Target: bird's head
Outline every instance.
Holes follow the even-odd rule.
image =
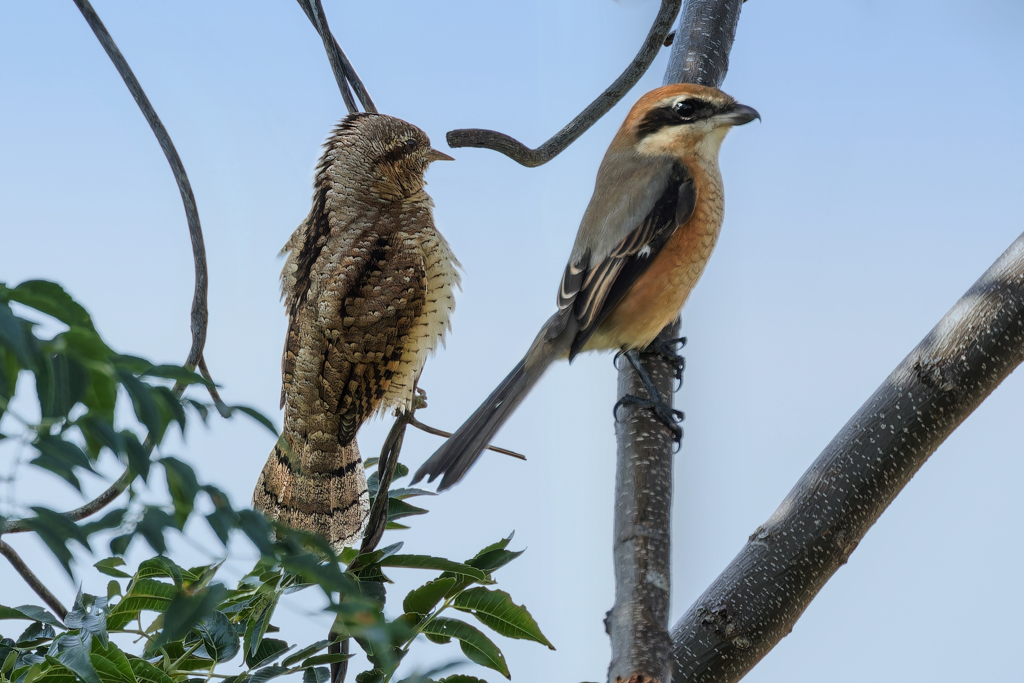
[[[748,106],[737,103],[735,99],[715,88],[693,84],[673,84],[653,90],[642,96],[629,113],[613,144],[634,146],[640,153],[652,155],[667,154],[676,156],[691,153],[704,158],[714,159],[727,132],[732,126],[745,124],[760,117],[757,111]]]
[[[327,173],[347,173],[352,175],[347,180],[351,182],[369,183],[381,197],[390,200],[399,200],[413,195],[422,190],[425,184],[424,174],[431,161],[452,160],[450,156],[432,148],[428,137],[422,130],[400,119],[384,115],[359,113],[347,116],[339,125],[327,143],[323,161]]]

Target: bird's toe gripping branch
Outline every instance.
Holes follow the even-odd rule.
[[[685,358],[678,353],[687,343],[687,337],[679,337],[661,341],[657,341],[639,354],[644,357],[655,357],[661,359],[672,367],[674,371],[674,377],[678,383],[673,389],[673,394],[681,388],[685,366]]]
[[[685,417],[684,413],[673,408],[670,402],[663,398],[650,376],[642,365],[637,351],[631,350],[616,354],[615,363],[623,355],[630,363],[644,387],[649,398],[640,397],[633,395],[625,395],[614,405],[613,414],[618,422],[618,409],[627,404],[650,410],[671,431],[676,447],[680,447],[683,431],[679,425]],[[683,358],[676,353],[675,347],[685,344],[685,338],[678,338],[659,343],[643,353],[656,355],[667,361],[676,371],[675,377],[681,382],[683,367]]]

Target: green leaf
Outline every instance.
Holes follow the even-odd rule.
[[[137,679],[141,683],[175,683],[165,672],[146,661],[142,659],[133,658],[128,661],[132,671]]]
[[[214,386],[213,383],[208,381],[199,374],[185,367],[176,365],[153,365],[141,373],[140,376],[145,377],[155,377],[173,380],[183,385],[201,384],[208,387]]]
[[[165,553],[167,549],[164,533],[165,529],[170,528],[177,529],[178,525],[176,520],[161,508],[148,505],[141,520],[137,523],[135,532],[143,537],[153,550],[161,554]]]
[[[171,495],[175,511],[175,518],[180,529],[182,527],[194,508],[195,498],[200,489],[194,470],[187,464],[173,457],[163,457],[159,462],[163,465],[166,474],[168,489]]]
[[[436,496],[438,493],[427,490],[418,488],[398,488],[394,489],[390,489],[388,493],[390,498],[404,499],[406,498],[426,495],[429,496]]]
[[[178,593],[179,589],[170,584],[148,578],[134,580],[124,598],[111,609],[107,617],[107,625],[109,630],[113,631],[122,629],[134,620],[142,610],[162,613],[167,610],[172,600]]]
[[[410,504],[400,499],[388,497],[388,521],[391,521],[409,516],[425,514],[429,511]]]
[[[87,632],[67,633],[52,643],[47,653],[47,661],[54,660],[72,672],[86,683],[101,683],[99,677],[90,657],[91,643],[91,635]]]
[[[428,582],[408,593],[403,602],[403,608],[406,613],[425,615],[429,614],[442,598],[444,598],[457,582],[457,578],[440,578]]]
[[[507,548],[507,546],[514,537],[514,530],[509,536],[505,538],[487,546],[482,549],[475,555],[474,559],[478,558],[490,552],[497,550],[502,550]]]
[[[292,672],[292,670],[282,666],[273,665],[262,668],[251,675],[247,683],[261,683]]]
[[[9,305],[5,302],[0,307],[0,345],[10,350],[22,366],[28,369],[34,369],[36,365],[30,340],[31,336],[26,328],[27,323],[13,314]]]
[[[11,619],[24,619],[41,622],[55,627],[59,629],[65,629],[64,624],[48,611],[43,608],[32,605],[23,605],[13,608],[0,606],[0,620]]]
[[[28,518],[24,521],[25,525],[37,533],[61,564],[67,573],[71,575],[70,562],[72,558],[71,552],[67,547],[67,543],[73,539],[89,550],[88,540],[81,528],[64,515],[45,508],[33,507],[32,510],[36,513],[35,517]]]
[[[257,613],[253,610],[252,615],[247,619],[244,638],[247,655],[252,655],[259,650],[264,636],[270,624],[270,620],[273,614],[279,599],[280,593],[276,591],[269,596],[261,599],[262,605]]]
[[[380,561],[381,565],[387,567],[401,567],[440,570],[462,575],[478,581],[486,581],[487,577],[482,571],[468,565],[441,558],[422,555],[393,555]]]
[[[87,311],[70,296],[59,284],[44,280],[28,280],[7,291],[6,295],[9,299],[44,313],[64,323],[70,327],[80,327],[94,331],[94,325]]]
[[[438,683],[487,683],[485,680],[471,676],[459,674],[455,674],[446,677],[439,680]]]
[[[255,653],[247,654],[245,658],[246,665],[252,670],[271,663],[294,647],[289,645],[286,641],[264,637],[261,641]]]
[[[286,658],[281,664],[285,667],[290,667],[303,660],[315,653],[329,646],[330,640],[322,640],[301,649],[292,655]]]
[[[455,638],[459,640],[463,652],[471,661],[496,671],[510,679],[510,675],[504,658],[499,648],[479,630],[459,620],[437,617],[427,622],[422,628],[422,633],[443,638]]]
[[[137,683],[137,679],[126,656],[116,645],[110,644],[106,647],[98,647],[94,645],[90,659],[103,683]]]
[[[326,667],[305,668],[303,675],[303,683],[328,683],[330,680],[330,670]]]
[[[98,597],[83,593],[80,589],[72,610],[65,619],[65,623],[69,629],[77,629],[89,632],[103,648],[108,644],[107,631],[107,599],[103,597]]]
[[[125,565],[124,559],[119,557],[111,557],[100,560],[93,565],[100,573],[117,578],[132,578],[129,574],[116,568]]]
[[[174,562],[165,556],[154,556],[144,561],[140,564],[136,573],[136,578],[140,579],[160,576],[170,578],[178,588],[182,588],[184,570]]]
[[[301,663],[300,668],[305,668],[316,665],[338,663],[349,660],[354,655],[343,653],[332,653],[330,654],[317,655],[306,659]]]
[[[249,416],[263,426],[274,435],[278,437],[278,432],[273,422],[267,417],[258,411],[250,407],[238,405],[236,406],[227,406],[228,411],[232,414],[237,411]]]
[[[210,614],[199,619],[186,640],[186,645],[190,645],[197,639],[201,639],[203,645],[194,653],[198,657],[209,659],[219,662],[225,662],[231,660],[238,652],[240,648],[238,634],[234,626],[222,612],[215,611]]]
[[[179,592],[173,597],[164,614],[163,629],[154,643],[156,647],[172,641],[180,640],[204,618],[213,614],[216,607],[226,594],[226,588],[221,584],[214,584],[197,592],[193,595],[189,595],[183,592]]]
[[[475,587],[464,591],[455,598],[453,605],[456,609],[472,613],[478,620],[498,633],[509,638],[531,640],[547,646],[551,651],[555,649],[540,630],[536,622],[525,607],[515,604],[508,593],[483,587]]]
[[[17,639],[16,644],[20,647],[32,647],[42,642],[51,640],[56,637],[56,631],[52,626],[38,622],[32,622]]]
[[[127,430],[122,430],[120,434],[124,441],[125,445],[124,453],[127,459],[128,464],[132,471],[137,473],[145,482],[147,480],[151,465],[151,451],[148,451],[139,439],[137,435]]]
[[[134,411],[137,419],[145,425],[149,431],[149,435],[157,444],[162,440],[169,420],[164,418],[156,401],[154,388],[140,381],[134,374],[123,368],[117,368],[116,373],[121,383],[127,391],[132,401]]]

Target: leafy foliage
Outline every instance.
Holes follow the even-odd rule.
[[[402,542],[363,553],[349,548],[337,558],[323,538],[274,525],[250,509],[235,509],[220,488],[201,482],[193,469],[181,459],[154,456],[172,424],[183,431],[192,414],[207,420],[211,405],[181,395],[180,388],[208,383],[189,369],[116,354],[100,339],[87,312],[55,283],[32,281],[10,288],[0,283],[0,417],[7,412],[23,375],[34,375],[41,420],[34,422],[12,414],[21,431],[0,438],[20,438],[37,453],[30,463],[80,490],[80,475],[92,472],[103,452],[117,457],[127,469],[127,481],[148,477],[154,464],[164,469],[168,503],[142,506],[130,494],[128,503],[92,521],[78,521],[50,508],[36,507],[19,523],[42,539],[66,572],[73,573],[71,541],[95,554],[93,535],[115,530],[109,549],[93,566],[110,579],[102,596],[81,592],[64,619],[39,606],[0,607],[2,631],[9,620],[30,622],[17,638],[0,636],[0,680],[21,683],[182,682],[215,675],[231,683],[257,683],[301,671],[304,683],[328,682],[329,667],[351,657],[331,646],[333,641],[353,640],[365,653],[372,668],[355,676],[358,683],[390,682],[414,642],[458,643],[467,658],[510,678],[501,649],[480,629],[451,615],[462,611],[499,635],[551,645],[525,607],[517,605],[507,593],[493,588],[493,573],[522,553],[507,550],[511,535],[461,562],[433,556],[401,553]],[[231,535],[247,538],[262,554],[254,568],[231,588],[216,580],[220,563],[185,568],[167,556],[167,533],[181,533],[189,521],[198,518],[197,500],[205,495],[213,511],[202,516],[226,552]],[[302,646],[268,635],[280,633],[272,622],[277,607],[291,592],[319,586],[334,617],[330,638]],[[389,620],[386,568],[429,571],[429,578],[398,602],[402,612]],[[394,488],[388,491],[388,529],[407,529],[394,521],[428,512],[406,499],[434,494],[417,488]],[[140,536],[156,554],[129,571],[121,554]],[[119,425],[115,422],[116,403],[127,398],[137,424]],[[484,683],[470,676],[449,676],[438,682],[417,673],[407,680],[418,683]],[[41,336],[38,317],[68,328],[49,337]],[[243,412],[270,426],[270,421],[250,409],[220,406],[220,413]],[[112,633],[136,637],[135,651],[122,647]],[[375,470],[368,477],[372,496],[381,495]],[[408,475],[408,468],[398,463],[395,479]],[[217,667],[231,663],[232,675],[217,673]]]

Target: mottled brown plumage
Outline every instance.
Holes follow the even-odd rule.
[[[282,273],[282,292],[289,320],[283,359],[281,404],[285,411],[283,436],[292,453],[278,446],[271,453],[255,488],[253,503],[257,509],[291,527],[323,534],[336,550],[359,541],[369,508],[366,482],[355,436],[362,422],[388,408],[409,409],[426,358],[444,338],[454,304],[453,289],[458,283],[457,262],[432,220],[432,201],[424,190],[424,172],[431,161],[451,158],[432,149],[425,133],[400,119],[374,114],[354,114],[344,119],[331,134],[316,170],[312,210],[282,250],[289,255]]]

